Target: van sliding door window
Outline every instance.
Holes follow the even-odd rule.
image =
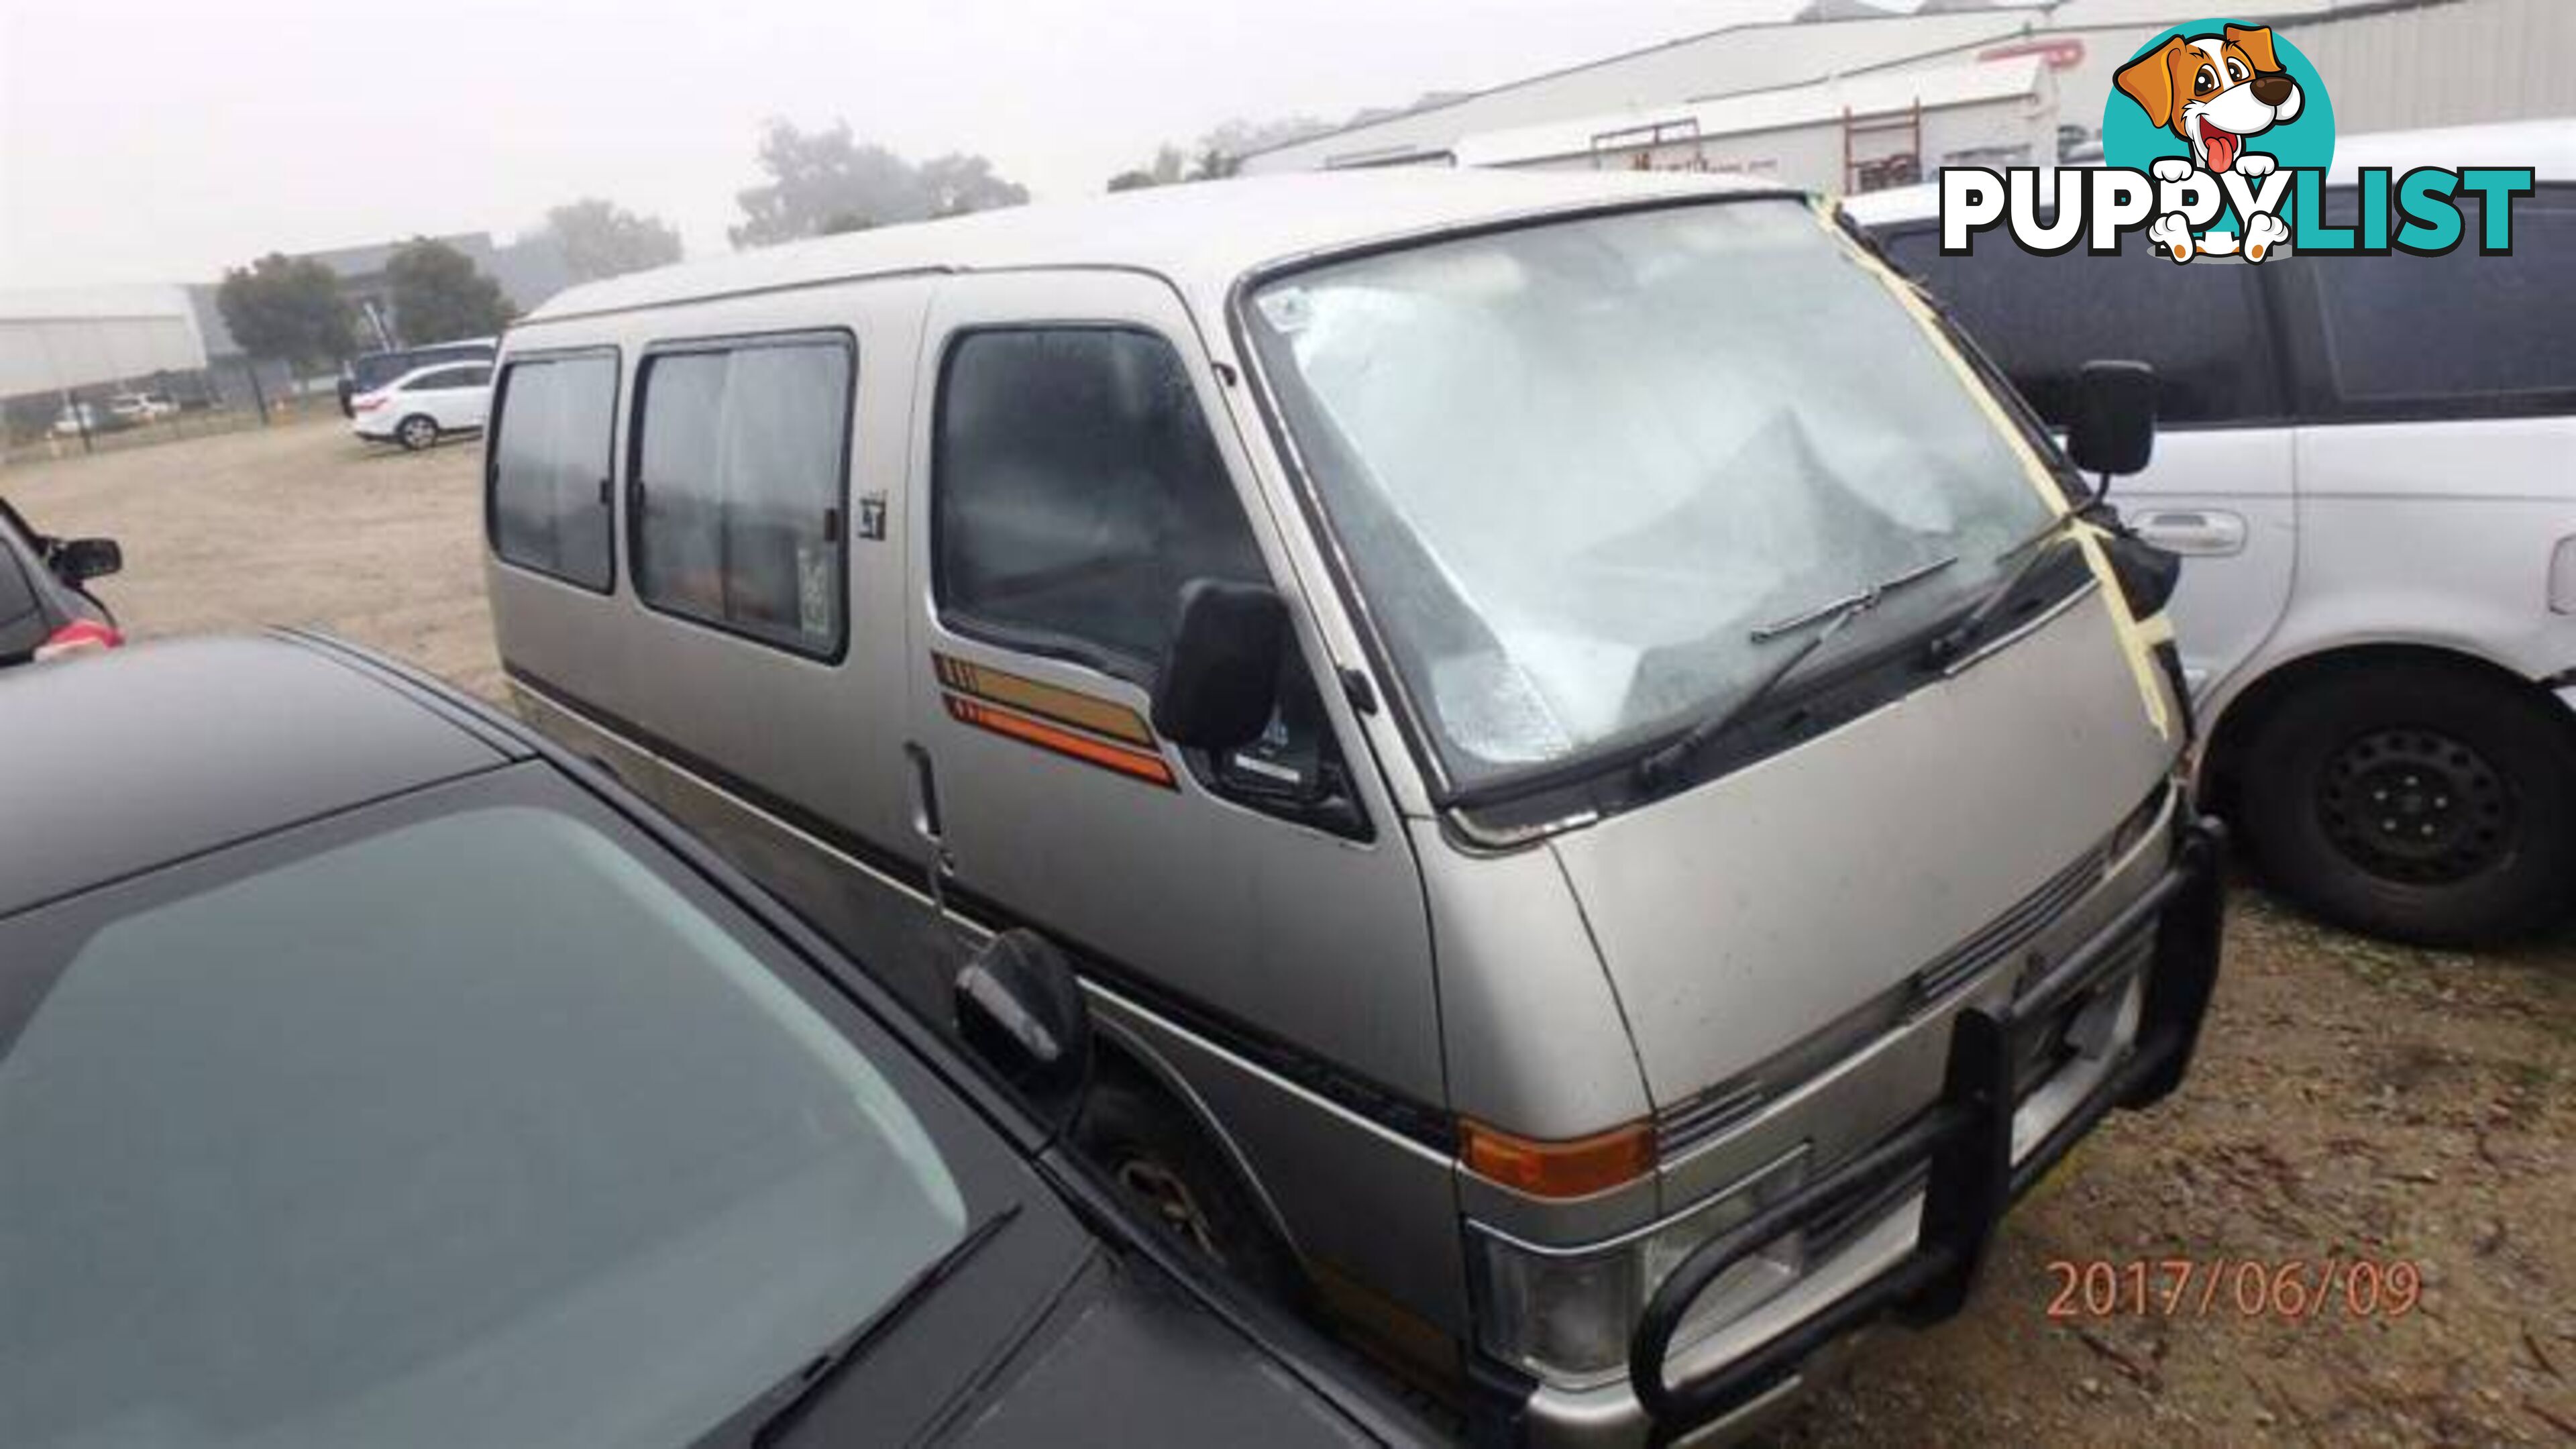
[[[1265,578],[1259,555],[1181,360],[1169,343],[1150,333],[1104,326],[969,332],[950,348],[941,384],[934,469],[934,588],[943,621],[959,631],[1032,652],[1070,659],[1141,681],[1151,677],[1165,659],[1180,587],[1196,577],[1255,582]]]
[[[504,370],[495,405],[495,432],[490,455],[488,524],[493,548],[504,561],[603,593],[612,587],[612,530],[607,481],[610,476],[619,362],[612,352],[515,361]]]
[[[639,435],[631,516],[633,568],[639,594],[650,606],[816,657],[838,657],[845,639],[845,544],[842,527],[855,353],[847,338],[802,337],[648,354],[638,386]]]
[[[2549,187],[2515,207],[2514,251],[2508,255],[2481,255],[2482,206],[2476,197],[2458,198],[2465,238],[2457,249],[2441,257],[2355,255],[2319,258],[2299,267],[2298,282],[2315,290],[2334,402],[2345,416],[2393,420],[2576,413],[2576,187]],[[2358,208],[2352,191],[2328,195],[2327,221],[2353,226]]]

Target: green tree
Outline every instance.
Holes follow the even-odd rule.
[[[682,240],[676,228],[659,218],[636,214],[601,198],[584,198],[550,209],[539,232],[551,238],[563,254],[568,272],[575,281],[589,281],[678,262],[683,256]]]
[[[809,133],[787,122],[774,120],[764,130],[757,163],[770,180],[736,193],[745,220],[728,232],[735,246],[761,246],[818,235],[953,215],[1026,201],[1026,189],[997,175],[987,157],[951,154],[916,165],[881,145],[858,142],[846,122]]]
[[[516,314],[496,281],[480,272],[466,254],[441,242],[419,238],[390,257],[385,272],[397,329],[406,345],[414,346],[498,333]]]
[[[292,259],[274,252],[243,268],[228,268],[217,290],[217,306],[226,326],[248,355],[283,360],[303,368],[335,363],[356,351],[354,310],[339,291],[339,277],[325,264],[312,258]]]

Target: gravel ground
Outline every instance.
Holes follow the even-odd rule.
[[[1881,1333],[1848,1380],[1812,1398],[1782,1435],[1787,1443],[2567,1443],[2576,1436],[2576,1235],[2562,1219],[2576,1168],[2576,930],[2511,952],[2471,956],[2390,948],[2313,926],[2249,887],[2236,893],[2225,977],[2196,1072],[2177,1098],[2149,1116],[2117,1118],[2009,1220],[1969,1309],[1931,1331]],[[124,543],[129,571],[100,590],[138,638],[278,622],[314,623],[407,658],[488,696],[501,689],[481,587],[476,444],[412,455],[360,446],[333,420],[0,470],[0,490],[49,531],[111,533]]]

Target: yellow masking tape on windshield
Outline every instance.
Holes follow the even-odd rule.
[[[1816,221],[1850,257],[1881,282],[1919,326],[1938,357],[1948,364],[1991,423],[2023,459],[2025,479],[2053,513],[2067,511],[2066,497],[2055,475],[1971,364],[1952,346],[1941,325],[1912,284],[1843,232],[1832,214],[1832,203],[1818,198],[1810,207]],[[2146,627],[2131,617],[2102,546],[2103,530],[2085,522],[2072,531],[2082,554],[2101,587],[2100,593],[2134,677],[2149,721],[2161,736],[2171,739],[2174,727],[2165,701],[2161,672],[2153,659],[2154,644],[2171,637],[2170,624],[2159,615]]]

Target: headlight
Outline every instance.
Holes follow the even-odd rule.
[[[1653,1291],[1691,1251],[1804,1181],[1807,1150],[1803,1145],[1738,1184],[1675,1217],[1609,1242],[1561,1251],[1525,1243],[1471,1222],[1470,1245],[1480,1344],[1487,1353],[1559,1385],[1585,1388],[1626,1374],[1628,1341]],[[1721,1276],[1695,1301],[1673,1343],[1678,1351],[1772,1298],[1799,1277],[1805,1267],[1802,1235],[1791,1232]]]

